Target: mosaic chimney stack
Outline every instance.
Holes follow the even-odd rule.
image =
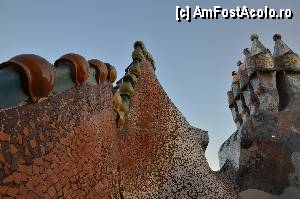
[[[244,49],[245,60],[244,63],[242,61],[238,61],[237,65],[238,69],[238,73],[234,72],[232,74],[233,81],[231,87],[232,94],[233,96],[233,100],[229,99],[229,106],[234,118],[233,118],[238,128],[249,118],[249,116],[254,114],[258,111],[266,111],[277,112],[278,110],[279,99],[276,84],[276,73],[273,58],[269,50],[265,48],[263,44],[259,40],[257,34],[251,35],[252,46],[250,51],[248,48]],[[238,105],[235,109],[233,101]],[[236,116],[235,114],[237,109],[238,115]]]
[[[237,97],[239,100],[240,93],[238,78],[236,71],[233,71],[232,74],[232,90],[227,92],[229,107],[232,113],[233,119],[237,127],[238,130],[242,124],[242,119],[238,108],[237,101]]]
[[[281,110],[296,103],[299,103],[300,95],[300,61],[299,56],[295,53],[283,42],[280,34],[276,34],[272,37],[275,43],[273,57],[274,57],[275,65],[278,74],[277,75],[278,89],[280,100],[280,105],[279,107]]]
[[[295,169],[295,172],[292,174],[290,176],[291,185],[298,187],[300,187],[300,153],[298,152],[294,152],[294,154],[293,152],[291,156],[292,158],[292,162]]]
[[[250,189],[258,189],[275,194],[280,194],[289,186],[293,186],[300,187],[299,179],[300,173],[299,160],[300,144],[300,60],[298,55],[294,52],[283,42],[280,34],[275,34],[273,37],[275,44],[273,55],[260,41],[258,35],[254,34],[250,36],[252,43],[251,49],[247,48],[243,50],[245,57],[244,62],[238,61],[238,72],[233,72],[233,81],[231,87],[231,91],[227,92],[229,103],[229,107],[232,113],[234,121],[237,125],[237,129],[221,146],[219,152],[220,167],[223,175],[229,175],[229,178],[239,187],[240,191]]]
[[[257,110],[259,105],[259,102],[257,97],[252,86],[249,82],[249,79],[248,72],[247,68],[250,63],[250,56],[251,56],[249,48],[245,48],[243,51],[243,53],[245,56],[243,67],[239,67],[241,68],[239,71],[239,78],[241,82],[241,91],[245,100],[245,103],[248,108],[250,116],[254,114]]]
[[[277,112],[278,108],[279,99],[276,86],[276,73],[272,56],[269,50],[265,48],[263,44],[259,40],[258,35],[254,34],[251,37],[252,44],[251,51],[251,55],[249,58],[249,62],[246,64],[250,83],[257,98],[259,102],[259,106],[258,109],[266,111]]]
[[[241,117],[244,123],[244,121],[245,121],[249,118],[249,114],[250,112],[245,100],[245,98],[243,92],[247,87],[248,81],[247,71],[245,65],[240,61],[237,62],[238,70],[238,76],[240,92],[240,96],[238,100],[237,101],[238,109],[240,113]]]

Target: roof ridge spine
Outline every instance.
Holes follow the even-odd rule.
[[[141,62],[144,60],[148,60],[151,64],[155,71],[155,63],[152,56],[145,47],[144,43],[141,41],[137,41],[133,44],[134,49],[132,53],[132,62],[125,70],[125,74],[117,83],[114,89],[115,91],[114,95],[113,100],[115,115],[116,124],[119,129],[122,129],[125,125],[126,119],[128,116],[130,110],[131,100],[134,94],[134,88],[141,73]]]

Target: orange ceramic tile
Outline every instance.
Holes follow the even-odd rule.
[[[9,141],[10,139],[10,135],[7,134],[1,131],[0,132],[0,141]]]
[[[56,191],[54,187],[52,186],[48,189],[48,193],[52,199],[56,194]]]
[[[23,130],[23,134],[27,136],[29,135],[29,129],[26,127],[24,127]]]
[[[34,148],[38,145],[37,144],[35,139],[31,139],[33,140],[30,140],[30,144],[32,148]]]
[[[15,181],[14,180],[14,176],[12,175],[11,175],[7,176],[7,177],[3,179],[3,183],[7,183]]]
[[[0,162],[1,162],[5,163],[5,159],[4,155],[0,152]]]
[[[18,151],[18,150],[14,144],[10,144],[10,150],[12,155],[13,153],[13,155],[17,153]]]
[[[18,188],[10,187],[9,187],[6,193],[9,197],[10,196],[14,197],[18,195]]]

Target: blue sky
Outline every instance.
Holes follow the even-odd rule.
[[[20,53],[34,53],[40,55],[53,62],[63,54],[71,52],[82,54],[88,59],[97,58],[115,65],[121,78],[124,70],[131,61],[132,43],[137,40],[143,40],[157,63],[156,75],[172,100],[192,125],[209,131],[210,142],[206,152],[206,156],[210,165],[214,170],[218,169],[218,161],[217,152],[221,144],[234,132],[235,128],[227,103],[226,93],[230,86],[231,80],[231,71],[235,69],[237,61],[243,58],[242,49],[251,46],[249,37],[252,32],[260,35],[260,39],[272,52],[274,44],[272,38],[274,33],[281,33],[285,42],[296,52],[300,53],[300,5],[298,0],[241,1],[173,1],[167,0],[163,1],[119,0],[104,1],[100,0],[70,1],[53,0],[49,1],[33,0],[20,1],[14,0],[1,0],[0,5],[0,63]],[[184,6],[188,5],[193,6],[197,5],[210,8],[214,5],[219,5],[225,8],[233,8],[244,5],[254,8],[262,8],[266,5],[275,9],[292,8],[295,17],[291,20],[196,20],[189,23],[178,23],[175,19],[175,9],[176,5]]]

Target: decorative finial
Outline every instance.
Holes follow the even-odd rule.
[[[239,66],[243,63],[242,62],[240,59],[237,63],[237,66]]]
[[[276,43],[277,40],[281,40],[282,36],[279,34],[274,34],[273,39]]]
[[[134,48],[135,50],[138,46],[144,51],[145,50],[145,46],[143,42],[144,41],[136,41],[134,44]]]
[[[155,71],[156,68],[155,65],[155,62],[151,54],[146,48],[143,42],[141,41],[136,41],[134,44],[134,49],[136,49],[140,48],[142,50],[143,54],[147,60],[151,63]]]
[[[292,52],[292,50],[283,42],[281,38],[282,38],[280,34],[275,34],[273,37],[273,39],[275,43],[273,55],[274,57],[278,57],[283,55],[289,52]]]
[[[236,71],[232,71],[232,83],[238,82],[238,75]]]
[[[258,34],[252,34],[250,37],[251,42],[252,41],[260,39],[259,38]]]
[[[246,56],[250,55],[250,49],[249,48],[245,48],[243,51],[243,54]]]

